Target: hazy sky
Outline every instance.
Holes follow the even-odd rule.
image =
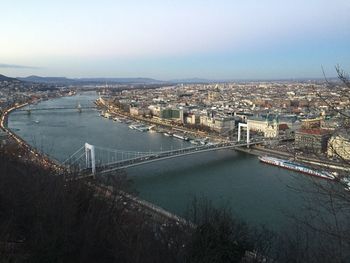
[[[350,71],[350,0],[344,0],[170,0],[62,0],[58,1],[36,0],[0,0],[0,74],[15,76],[33,75],[79,77],[151,77],[159,79],[188,78],[195,77],[221,79],[320,77],[322,64],[328,74],[334,76],[334,66],[339,63],[345,70]]]

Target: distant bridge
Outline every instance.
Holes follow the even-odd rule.
[[[43,111],[60,110],[77,110],[78,112],[82,112],[82,110],[90,109],[94,109],[98,107],[94,106],[81,106],[79,105],[75,107],[56,107],[38,108],[34,108],[18,109],[17,111],[27,112],[29,114],[34,111]]]
[[[24,112],[31,111],[41,111],[58,110],[69,110],[86,109],[93,109],[98,107],[92,106],[85,106],[83,107],[56,107],[40,108],[36,108],[20,109],[16,110],[19,111],[26,111]]]

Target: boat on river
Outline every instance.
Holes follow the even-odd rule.
[[[200,143],[201,142],[197,139],[192,139],[194,140],[190,140],[190,143],[195,145],[199,145]]]
[[[334,180],[335,176],[330,173],[326,171],[319,171],[305,166],[301,164],[286,160],[265,156],[258,156],[259,160],[264,163],[280,167],[294,171],[321,178],[329,180]]]
[[[148,127],[142,124],[141,125],[137,125],[136,124],[135,129],[142,132],[148,131],[150,129]]]
[[[105,118],[110,119],[112,119],[112,117],[110,113],[108,112],[104,112],[102,116]]]
[[[188,137],[177,134],[175,134],[174,132],[173,137],[187,141],[188,141]]]
[[[344,186],[345,190],[350,191],[350,177],[342,177],[340,181],[344,184],[345,188]]]

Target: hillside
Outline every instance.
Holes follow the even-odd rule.
[[[19,79],[23,81],[30,82],[38,83],[55,84],[66,84],[70,85],[85,84],[103,84],[107,83],[118,84],[156,84],[163,83],[163,81],[156,80],[151,78],[143,78],[139,77],[133,78],[77,78],[55,77],[46,77],[36,76],[32,76],[24,77]]]
[[[22,80],[22,81],[40,83],[50,83],[50,84],[54,83],[58,84],[59,83],[63,83],[74,82],[74,80],[73,79],[69,79],[64,77],[44,77],[32,75],[32,76],[25,77],[19,78],[18,79]]]
[[[0,81],[18,81],[18,79],[5,76],[5,75],[0,74]]]

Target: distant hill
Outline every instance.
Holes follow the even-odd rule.
[[[94,78],[78,78],[54,77],[49,77],[31,76],[27,76],[29,77],[19,78],[19,79],[23,81],[39,83],[56,84],[72,84],[70,85],[79,84],[102,84],[106,83],[123,84],[157,84],[164,83],[163,81],[157,80],[150,78]]]
[[[164,81],[156,80],[157,79],[147,78],[138,77],[134,78],[82,78],[76,79],[74,80],[82,82],[99,83],[106,83],[127,84],[157,84],[164,83]]]
[[[42,77],[33,75],[27,77],[17,78],[20,80],[28,82],[42,83],[53,84],[61,84],[65,83],[74,82],[74,80],[73,79],[69,79],[65,77]]]
[[[5,76],[6,75],[1,75],[0,73],[0,81],[18,81],[18,79]]]
[[[170,80],[170,82],[175,83],[194,83],[192,84],[197,83],[209,83],[222,82],[219,80],[204,79],[200,78],[188,78],[186,79],[176,79]]]

